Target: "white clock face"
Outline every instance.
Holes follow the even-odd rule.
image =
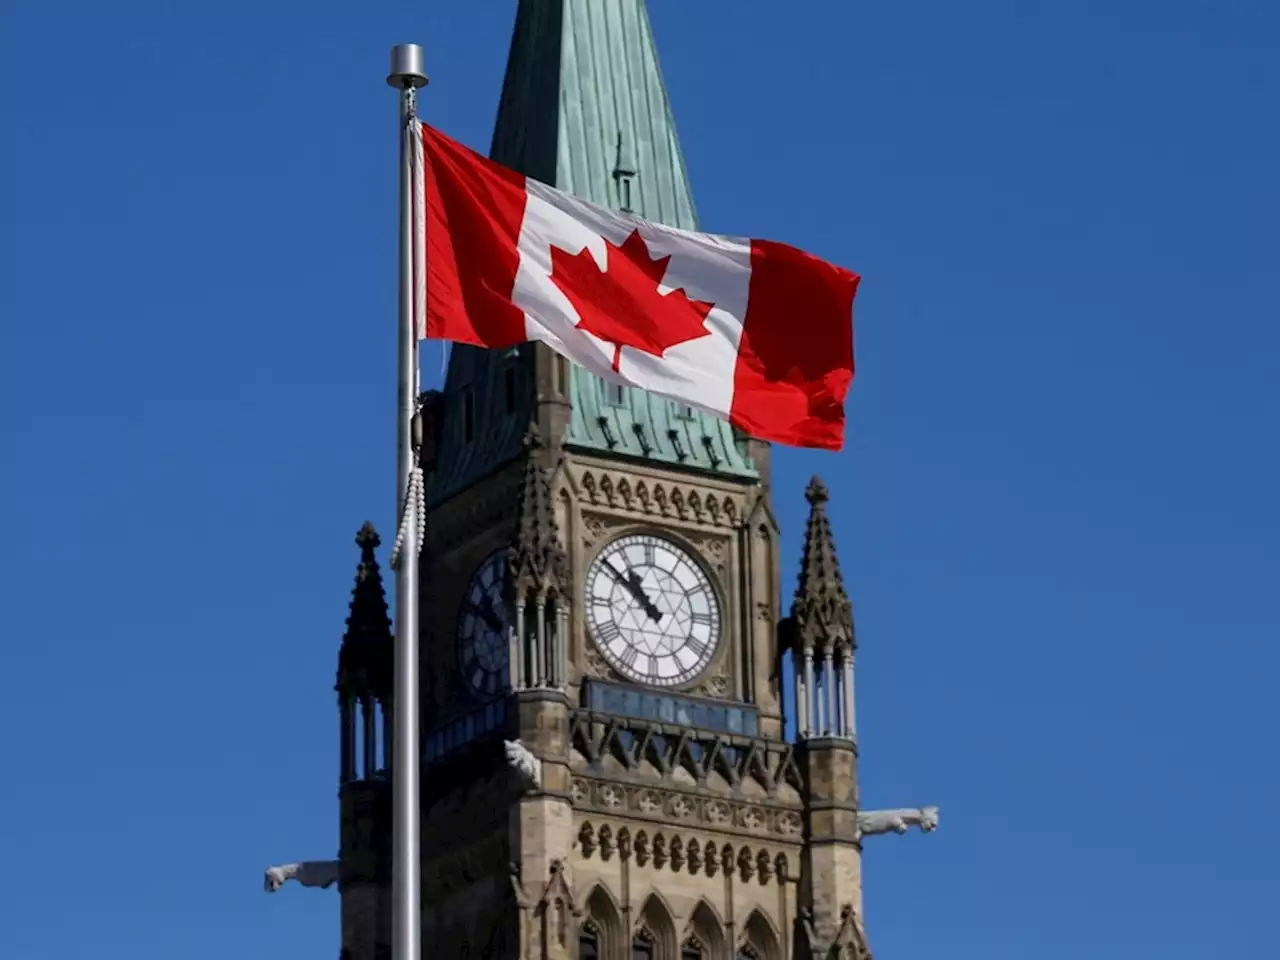
[[[588,569],[586,580],[586,615],[589,632],[607,661],[619,672],[633,681],[662,686],[675,686],[691,680],[709,664],[719,642],[721,621],[717,597],[701,566],[683,548],[653,535],[629,535],[606,545]]]
[[[503,595],[506,575],[505,556],[501,551],[490,556],[471,578],[461,605],[457,629],[460,668],[470,688],[483,695],[495,695],[506,687],[508,680],[509,643],[505,604]]]

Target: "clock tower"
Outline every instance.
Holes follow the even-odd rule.
[[[593,377],[539,344],[500,352],[454,345],[443,390],[423,396],[428,533],[421,561],[423,956],[507,960],[796,960],[870,957],[862,923],[861,850],[865,834],[936,826],[934,808],[870,812],[859,810],[852,615],[826,515],[827,490],[814,478],[800,574],[784,574],[770,492],[770,448],[701,411]],[[697,229],[692,195],[643,0],[520,0],[490,154],[499,163],[603,205],[680,228]],[[372,769],[356,784],[370,799],[365,820],[347,799],[341,870],[345,958],[363,960],[386,955],[386,810],[376,804],[386,780]],[[797,586],[784,608],[782,580]]]

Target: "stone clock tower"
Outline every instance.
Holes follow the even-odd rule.
[[[422,559],[423,957],[540,960],[796,960],[870,957],[862,922],[861,849],[864,835],[937,826],[935,808],[861,812],[857,782],[853,621],[825,511],[828,492],[816,478],[807,491],[810,510],[800,571],[784,572],[770,496],[770,449],[709,415],[590,376],[537,344],[501,352],[454,346],[443,391],[425,395],[428,536]],[[697,228],[691,192],[643,0],[520,0],[490,155],[501,163],[595,202],[678,227]],[[343,841],[338,866],[345,960],[370,960],[388,954],[389,805],[380,764],[388,689],[385,606],[367,530],[338,691],[343,712]]]

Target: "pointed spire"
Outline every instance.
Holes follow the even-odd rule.
[[[792,613],[796,641],[801,647],[856,646],[852,617],[852,606],[843,583],[826,507],[830,494],[821,479],[815,475],[804,493],[810,505],[798,584],[793,598]]]
[[[531,424],[523,440],[526,459],[518,498],[514,541],[508,552],[508,564],[512,581],[518,587],[550,587],[563,594],[568,587],[568,557],[560,541],[548,472],[540,463],[538,454],[543,445],[538,427]]]
[[[366,522],[357,533],[355,541],[361,550],[343,643],[340,651],[337,690],[359,696],[370,695],[385,701],[390,695],[393,648],[391,626],[381,574],[375,551],[382,542],[372,523]]]

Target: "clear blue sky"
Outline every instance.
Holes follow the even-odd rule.
[[[1273,912],[1280,841],[1277,732],[1280,347],[1276,293],[1280,192],[1280,5],[1254,0],[1076,3],[651,0],[653,20],[704,227],[794,242],[863,273],[849,445],[840,455],[780,451],[775,495],[793,572],[809,474],[825,474],[861,640],[858,683],[866,804],[941,804],[940,833],[876,838],[866,850],[867,924],[882,960],[1194,960],[1280,957]],[[334,891],[261,892],[266,864],[333,855],[337,839],[335,663],[363,519],[392,526],[396,98],[382,83],[390,43],[425,42],[435,80],[423,100],[429,120],[472,145],[488,146],[514,2],[379,2],[358,16],[339,2],[28,3],[0,13],[0,396],[5,756],[0,805],[0,956],[11,959],[336,957],[339,901]]]

